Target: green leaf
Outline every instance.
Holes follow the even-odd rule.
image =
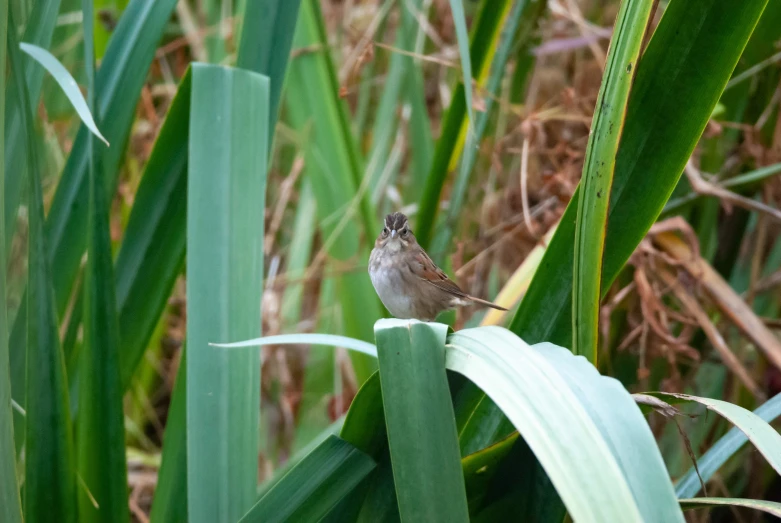
[[[17,478],[15,447],[8,344],[8,324],[6,298],[6,270],[1,270],[0,275],[0,479],[0,520],[10,523],[22,523],[21,503]],[[6,268],[5,213],[0,208],[0,268]],[[8,0],[0,0],[0,35],[7,35],[8,23]],[[0,80],[0,121],[5,122],[6,76],[1,75]],[[0,37],[0,71],[6,71],[6,38]],[[0,131],[0,165],[5,170],[4,126]],[[0,194],[4,194],[5,180],[4,173],[0,173]],[[0,199],[0,204],[4,204],[4,199]]]
[[[241,519],[241,523],[261,522],[265,523],[293,521],[310,522],[319,521],[375,467],[375,462],[367,455],[351,444],[332,434],[291,470]]]
[[[104,142],[109,147],[109,143],[106,139],[100,132],[93,118],[93,115],[76,82],[64,66],[50,53],[46,50],[34,45],[26,43],[20,43],[20,49],[36,60],[42,66],[47,70],[58,83],[78,114],[82,121],[90,131]]]
[[[106,189],[109,194],[113,193],[119,166],[136,112],[137,101],[165,25],[177,0],[133,0],[126,9],[112,37],[96,77],[97,113],[103,123],[103,133],[114,146],[105,151],[102,160]],[[46,252],[50,264],[56,261],[58,270],[51,275],[55,298],[55,318],[65,311],[85,249],[88,214],[88,131],[83,125],[77,135],[47,215],[46,228],[48,246]],[[10,340],[12,367],[12,384],[14,397],[21,406],[26,404],[22,394],[16,395],[20,388],[14,383],[18,377],[17,370],[24,367],[24,352],[27,320],[25,296],[13,325]]]
[[[459,83],[454,91],[451,104],[443,120],[432,163],[425,182],[425,188],[420,197],[419,210],[416,226],[416,238],[423,247],[427,248],[432,238],[436,217],[440,204],[440,195],[449,172],[455,168],[455,162],[463,148],[468,126],[467,114],[471,114],[471,105],[467,111],[466,96],[463,83]],[[512,0],[489,0],[483,2],[477,19],[473,24],[471,45],[468,53],[469,61],[475,72],[477,83],[481,86],[488,73],[492,55],[501,35],[501,30],[511,9]],[[463,51],[460,58],[464,60]]]
[[[716,0],[706,0],[699,2],[674,1],[670,2],[639,64],[617,157],[609,212],[601,286],[602,293],[606,292],[629,257],[656,219],[673,190],[743,49],[765,5],[767,0],[749,0],[738,4]],[[571,338],[571,325],[575,223],[579,190],[569,205],[511,325],[511,330],[529,342],[548,341],[567,346]]]
[[[683,499],[679,501],[684,510],[688,510],[702,508],[711,508],[720,506],[741,507],[749,508],[761,511],[775,516],[781,518],[781,503],[771,501],[733,498],[696,498],[692,499]]]
[[[746,433],[738,427],[733,427],[723,436],[703,455],[697,461],[700,476],[704,482],[708,481],[722,465],[740,449],[748,440]],[[701,482],[693,466],[685,475],[680,478],[676,484],[676,495],[680,498],[688,498],[696,495],[701,490]],[[781,394],[777,394],[754,411],[759,418],[769,423],[781,416]]]
[[[88,250],[84,289],[84,344],[80,358],[79,392],[79,413],[77,431],[77,461],[79,474],[84,487],[78,491],[79,522],[124,522],[129,520],[123,408],[119,366],[119,335],[117,319],[109,220],[109,208],[105,193],[101,158],[94,137],[90,137],[88,146],[91,158],[89,165],[89,218],[87,234]],[[95,108],[94,52],[92,0],[82,0],[85,60],[87,74],[89,106],[85,107],[87,114]]]
[[[537,351],[531,349],[520,339],[500,327],[485,327],[460,331],[448,337],[446,367],[467,377],[491,397],[513,423],[542,465],[574,521],[640,521],[647,514],[642,515],[621,467],[595,421],[557,369]],[[638,445],[637,452],[658,451],[654,445],[653,450]]]
[[[463,4],[463,0],[449,0],[455,28],[463,76],[464,93],[466,106],[469,122],[468,127],[470,133],[474,133],[474,124],[475,120],[474,115],[473,102],[472,69],[470,55],[470,44],[467,30]]]
[[[725,401],[682,394],[658,392],[646,393],[673,403],[698,403],[719,414],[728,420],[745,433],[748,438],[777,472],[781,475],[781,435],[771,426],[758,415],[739,406]]]
[[[26,60],[22,66],[26,83],[13,82],[9,85],[5,103],[4,137],[5,151],[5,183],[4,192],[5,246],[7,250],[14,235],[20,199],[29,178],[27,174],[28,142],[28,133],[24,126],[24,108],[23,99],[19,91],[20,85],[24,87],[31,104],[37,104],[41,89],[44,71],[32,61]],[[27,326],[25,321],[14,321],[9,342],[9,352],[12,398],[24,407],[26,391],[26,344],[25,339]],[[51,41],[60,5],[60,0],[39,0],[29,19],[24,35],[25,40],[43,47],[48,47]],[[15,442],[19,451],[24,440],[25,418],[15,412],[14,417]],[[18,308],[17,317],[26,318],[27,309],[24,303]],[[18,56],[18,42],[13,48],[8,47],[9,56]],[[37,139],[30,147],[37,148]],[[18,62],[22,62],[21,55]]]
[[[269,149],[273,140],[278,115],[282,89],[288,62],[301,0],[257,0],[246,2],[237,62],[237,67],[261,73],[269,77],[270,81],[269,140]]]
[[[55,520],[67,523],[76,521],[76,503],[75,470],[73,466],[71,422],[64,362],[60,345],[50,266],[47,254],[48,240],[44,226],[44,214],[41,176],[36,155],[28,148],[28,164],[30,195],[29,210],[28,280],[29,298],[27,302],[27,361],[35,363],[27,366],[26,379],[25,493],[24,497],[25,521],[33,523]],[[35,143],[32,112],[26,90],[14,31],[7,31],[12,71],[21,99],[22,127],[27,134],[28,143]],[[13,18],[9,16],[9,26],[14,27]]]
[[[504,19],[496,43],[496,49],[492,50],[491,63],[483,95],[485,106],[473,122],[474,132],[468,133],[463,151],[457,176],[450,195],[446,219],[437,230],[430,250],[442,259],[450,251],[453,230],[463,211],[462,207],[469,184],[470,177],[478,157],[478,149],[487,127],[495,99],[499,99],[499,89],[506,72],[508,60],[512,50],[527,47],[538,19],[545,7],[545,1],[514,0]],[[470,114],[470,119],[475,115]]]
[[[162,450],[162,460],[158,475],[158,481],[155,489],[150,518],[151,523],[179,523],[187,520],[187,449],[186,426],[186,393],[187,389],[186,356],[186,348],[183,344],[179,365],[170,403],[169,414],[167,418]]]
[[[593,365],[584,358],[576,357],[568,350],[548,343],[540,343],[531,348],[548,361],[559,373],[594,421],[621,468],[645,521],[671,522],[683,519],[665,464],[659,451],[653,434],[636,402],[620,382],[612,378],[601,376]]]
[[[196,64],[192,67],[192,86],[189,140],[188,220],[187,231],[188,270],[187,381],[188,513],[192,521],[238,520],[253,505],[257,480],[258,426],[260,387],[259,357],[254,349],[228,351],[210,347],[208,343],[220,340],[250,338],[260,334],[260,296],[262,292],[264,211],[259,202],[265,201],[267,149],[256,144],[268,144],[269,78],[247,71]],[[232,136],[228,147],[213,136]],[[214,311],[232,311],[225,315]]]
[[[15,228],[17,213],[23,190],[26,186],[27,150],[30,146],[27,141],[27,134],[24,129],[20,94],[15,82],[8,86],[8,91],[5,102],[4,136],[5,144],[5,182],[4,201],[6,249],[10,244]],[[60,8],[60,0],[37,0],[27,24],[23,37],[24,41],[45,49],[50,46]],[[40,95],[44,71],[33,62],[27,60],[23,68],[26,81],[26,87],[30,103],[37,106]]]
[[[185,229],[186,225],[187,160],[190,117],[191,73],[188,69],[181,81],[147,163],[141,182],[134,198],[134,202],[115,265],[117,305],[121,338],[120,367],[122,386],[127,388],[142,358],[148,342],[164,308],[176,279],[184,263],[186,239]]]
[[[286,335],[280,335],[263,337],[245,341],[230,343],[209,343],[215,347],[232,348],[259,347],[271,345],[282,345],[287,344],[302,345],[322,345],[336,347],[342,347],[375,357],[377,357],[377,350],[375,346],[364,341],[344,336],[324,334],[288,334]]]
[[[606,66],[597,100],[586,151],[578,205],[574,245],[573,306],[573,329],[572,351],[576,354],[582,354],[593,363],[597,362],[599,332],[599,310],[601,295],[601,280],[609,202],[616,164],[616,156],[622,134],[629,96],[648,20],[655,3],[644,0],[623,0],[616,21],[609,49]]]
[[[190,121],[190,77],[187,73],[182,79],[146,166],[134,203],[116,263],[117,293],[122,348],[121,353],[122,384],[127,387],[140,361],[184,262],[185,246],[186,202],[182,196],[187,191],[187,144]],[[248,2],[243,24],[250,30],[243,31],[238,61],[246,67],[270,77],[270,97],[272,105],[281,95],[286,61],[290,51],[290,42],[284,45],[286,34],[294,31],[295,17],[291,12],[293,1],[277,0],[274,5],[268,0],[260,2]],[[271,12],[277,16],[273,21],[274,32],[256,30],[255,25],[264,27],[272,22]],[[276,123],[277,113],[273,106],[269,116],[269,129],[273,130]]]
[[[393,473],[401,518],[411,521],[468,521],[468,511],[455,422],[445,369],[444,349],[447,325],[388,319],[377,322],[375,329],[378,347],[380,378]]]

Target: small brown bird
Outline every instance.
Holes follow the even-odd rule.
[[[397,212],[386,216],[384,228],[376,241],[370,257],[369,272],[374,287],[382,302],[392,315],[401,319],[417,319],[425,321],[433,321],[439,313],[456,307],[477,304],[504,311],[508,310],[495,304],[466,294],[438,268],[416,240],[408,224],[408,219],[404,214]]]

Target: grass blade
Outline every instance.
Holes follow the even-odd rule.
[[[439,206],[441,193],[448,173],[455,169],[457,159],[462,151],[467,133],[468,124],[466,118],[468,114],[464,89],[464,84],[460,82],[454,91],[452,102],[442,123],[440,137],[437,143],[431,167],[426,179],[425,188],[420,197],[419,212],[416,222],[416,237],[423,247],[427,248],[431,240],[435,221]],[[473,33],[471,47],[469,51],[469,61],[475,72],[478,85],[482,85],[488,74],[492,54],[501,35],[501,30],[512,6],[512,0],[483,1],[477,20],[473,24]]]
[[[79,522],[125,522],[129,520],[123,408],[123,391],[119,376],[119,341],[109,221],[109,210],[102,173],[102,155],[92,135],[88,139],[89,161],[89,208],[87,260],[84,289],[84,344],[80,359],[79,392],[79,411],[77,439],[77,462],[79,474],[85,488],[78,490]],[[82,0],[85,60],[87,76],[89,104],[86,115],[95,110],[95,93],[93,17],[92,0]],[[75,96],[69,93],[72,103]]]
[[[230,351],[209,347],[210,341],[250,338],[260,334],[260,301],[263,273],[263,206],[256,204],[265,200],[267,149],[256,145],[268,143],[269,78],[247,71],[195,64],[192,69],[188,196],[188,258],[187,393],[188,513],[192,521],[235,521],[245,514],[256,498],[260,367],[257,351],[251,349]],[[229,148],[214,140],[215,135],[233,137]],[[232,311],[228,314],[217,314],[213,311]]]
[[[173,390],[163,443],[162,461],[158,474],[158,482],[155,490],[150,517],[151,523],[177,523],[188,520],[187,491],[187,449],[186,426],[186,393],[187,389],[186,356],[186,348],[183,346],[175,383]]]
[[[748,440],[747,434],[737,427],[733,427],[723,436],[703,455],[697,461],[700,475],[703,481],[707,482],[724,463],[738,451]],[[680,478],[676,484],[676,495],[680,498],[689,498],[698,494],[701,488],[700,480],[693,466],[685,475]],[[771,423],[781,415],[781,394],[778,394],[758,408],[753,413],[766,422]]]
[[[29,220],[28,287],[29,291],[27,333],[27,361],[35,363],[26,366],[26,396],[25,481],[24,512],[26,521],[32,523],[55,520],[67,523],[76,521],[75,470],[73,466],[71,422],[64,362],[59,340],[58,327],[47,248],[41,180],[36,155],[28,148],[29,185],[30,189]],[[27,133],[28,143],[34,143],[33,120],[14,31],[7,31],[12,70],[21,98],[22,127]],[[9,16],[9,26],[14,27],[13,18]]]
[[[493,54],[484,93],[485,107],[474,122],[473,132],[467,134],[466,141],[456,179],[450,197],[446,220],[438,228],[430,250],[441,257],[449,252],[453,230],[458,219],[462,214],[462,209],[472,171],[478,158],[478,147],[487,127],[495,99],[499,98],[498,94],[501,83],[504,77],[508,60],[512,49],[528,45],[532,33],[531,29],[536,22],[545,2],[531,2],[527,0],[516,0],[510,3],[511,7],[503,23],[496,43],[497,47]],[[526,30],[518,29],[522,27]]]
[[[317,47],[315,51],[298,54],[291,62],[289,79],[287,83],[287,112],[294,128],[305,160],[304,177],[310,181],[317,201],[317,214],[324,245],[316,260],[322,259],[326,253],[338,263],[368,265],[368,251],[361,245],[360,236],[372,237],[376,236],[374,212],[370,208],[367,186],[361,179],[357,149],[345,116],[343,104],[337,97],[338,87],[327,51],[328,45],[324,35],[322,16],[316,1],[304,0],[293,44],[298,49]],[[349,336],[367,341],[373,339],[372,325],[381,315],[380,303],[364,271],[337,271],[336,286],[344,333]],[[352,361],[359,382],[363,382],[376,367],[375,362],[360,355],[352,355]],[[316,90],[310,87],[314,85],[321,86]]]
[[[380,320],[375,326],[379,357],[380,377],[393,473],[401,518],[411,521],[469,521],[468,511],[455,422],[444,364],[444,349],[447,325],[398,320]]]
[[[8,343],[8,324],[6,300],[6,270],[1,270],[0,275],[0,335],[0,479],[0,520],[10,523],[22,523],[21,504],[17,480],[16,459],[14,436],[13,413],[11,401],[11,388]],[[0,71],[6,71],[6,49],[8,25],[8,0],[0,0]],[[0,208],[0,268],[6,268],[5,213]],[[5,122],[6,75],[1,75],[0,80],[0,122]],[[0,165],[5,171],[4,126],[0,131]],[[0,194],[5,194],[5,172],[0,174]],[[5,204],[3,199],[0,204]]]
[[[468,113],[468,128],[470,133],[474,133],[474,124],[475,122],[473,104],[472,67],[470,56],[470,45],[469,36],[467,30],[463,4],[462,0],[449,0],[455,28],[463,76],[464,93],[467,115]]]
[[[104,122],[103,133],[114,146],[107,150],[102,159],[107,191],[113,192],[120,162],[135,114],[136,104],[159,39],[177,0],[132,0],[113,34],[100,69],[96,74],[97,112]],[[89,158],[87,147],[88,130],[82,126],[77,135],[47,216],[46,227],[48,247],[46,252],[50,263],[57,262],[57,271],[51,276],[55,295],[55,318],[64,313],[85,250],[88,213],[88,185],[87,174]],[[13,324],[10,341],[12,370],[23,366],[27,319],[25,297]],[[16,376],[12,372],[12,386],[15,399],[24,407],[24,397],[15,395],[20,388],[14,384]]]
[[[9,87],[5,102],[6,117],[4,121],[5,139],[5,181],[4,202],[6,247],[9,246],[15,227],[18,208],[26,182],[25,175],[27,164],[27,135],[24,128],[20,94],[14,82]],[[45,49],[50,46],[60,7],[60,0],[38,0],[28,22],[23,37],[24,41]],[[40,96],[44,71],[32,62],[26,62],[23,69],[26,81],[26,86],[30,102],[37,105]]]
[[[351,444],[333,435],[332,434],[292,469],[241,519],[242,523],[261,522],[265,523],[293,521],[319,521],[368,474],[374,469],[375,463],[371,458]]]
[[[255,347],[290,344],[322,345],[336,347],[342,347],[365,354],[377,358],[377,351],[375,346],[364,341],[344,336],[324,334],[305,334],[293,334],[270,336],[245,341],[230,343],[211,343],[210,345],[217,347],[230,348]]]
[[[732,423],[743,432],[776,471],[781,475],[781,435],[768,423],[756,414],[737,405],[720,400],[699,397],[690,395],[659,392],[653,392],[648,394],[672,403],[698,403],[710,410],[717,413]]]
[[[654,3],[643,0],[623,0],[615,24],[605,71],[597,100],[586,152],[577,215],[574,251],[572,353],[583,355],[596,366],[599,329],[599,309],[601,298],[601,286],[602,264],[608,215],[609,197],[612,188],[617,151],[623,130],[629,96],[646,28]]]
[[[82,121],[90,131],[104,142],[109,147],[108,142],[100,132],[93,118],[94,106],[92,110],[84,98],[76,82],[64,66],[50,53],[46,50],[37,46],[26,43],[21,43],[19,48],[33,58],[43,67],[47,70],[58,83],[78,114]]]
[[[774,516],[781,518],[781,503],[771,501],[733,498],[697,498],[693,499],[683,499],[679,501],[684,510],[688,510],[702,508],[711,508],[720,506],[741,507],[749,508],[761,511]]]

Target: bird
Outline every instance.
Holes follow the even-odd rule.
[[[499,305],[468,295],[437,266],[418,243],[409,225],[408,218],[400,212],[395,212],[385,217],[383,229],[377,238],[369,259],[369,274],[374,288],[385,307],[397,319],[415,319],[423,321],[433,321],[441,312],[458,307],[476,304],[504,311],[508,310]]]

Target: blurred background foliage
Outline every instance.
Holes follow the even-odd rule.
[[[374,341],[373,323],[386,314],[369,283],[366,264],[384,214],[400,210],[409,215],[419,241],[469,294],[495,300],[512,310],[505,314],[468,309],[443,316],[455,328],[505,324],[528,342],[550,341],[571,347],[572,258],[576,204],[565,213],[580,180],[619,0],[96,0],[89,25],[77,0],[7,0],[8,24],[4,133],[4,234],[9,372],[19,476],[24,487],[25,406],[31,398],[29,332],[46,332],[53,367],[50,393],[59,399],[60,417],[83,408],[88,334],[116,347],[116,362],[104,362],[122,385],[105,393],[122,398],[131,519],[139,521],[182,521],[185,517],[184,425],[185,357],[188,295],[197,291],[185,272],[209,273],[211,265],[185,265],[188,184],[214,154],[226,156],[207,165],[235,173],[267,163],[266,200],[233,215],[264,227],[262,245],[249,246],[264,272],[250,277],[247,290],[224,274],[224,281],[263,321],[242,336],[321,332]],[[595,266],[602,279],[598,343],[590,360],[632,392],[660,390],[722,399],[752,410],[781,391],[781,118],[781,1],[755,2],[743,14],[712,1],[683,8],[687,0],[658,0],[651,13],[619,148],[604,258]],[[264,346],[258,368],[260,412],[253,429],[261,442],[257,471],[263,493],[291,460],[340,427],[356,393],[376,369],[376,360],[365,355],[302,345]],[[698,457],[731,428],[714,415],[668,419],[653,412],[648,420],[672,479],[681,478],[692,465],[687,445]],[[781,482],[764,460],[745,450],[729,460],[707,484],[712,495],[781,501]],[[18,50],[19,40],[48,49],[93,97],[97,124],[112,146],[100,152],[53,78]],[[92,267],[84,262],[89,230],[98,237],[99,190],[108,195],[108,237],[115,266]],[[115,282],[116,323],[101,335],[86,312],[99,276]],[[268,76],[268,85],[252,77],[221,81],[189,70],[193,61],[238,67]],[[514,430],[497,420],[490,437],[462,444],[462,454],[472,454]],[[756,513],[728,507],[712,510],[713,521],[757,521]],[[245,111],[263,118],[262,131],[237,124]],[[233,123],[213,127],[208,118],[221,111]],[[91,79],[85,53],[93,52],[98,69]],[[246,100],[249,95],[269,98],[261,110]],[[459,40],[456,28],[463,20],[470,33]],[[94,24],[94,48],[83,45]],[[51,286],[51,303],[36,293]]]

